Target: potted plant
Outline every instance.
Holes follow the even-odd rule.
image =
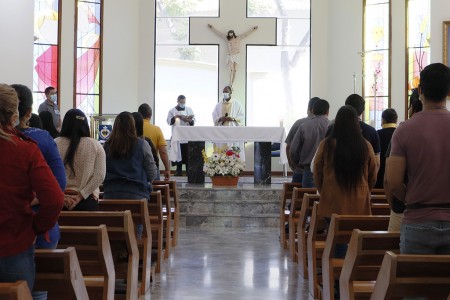
[[[239,153],[240,151],[239,147],[230,147],[226,146],[219,148],[215,146],[212,155],[208,157],[205,151],[202,152],[204,160],[204,171],[206,175],[210,176],[213,184],[213,186],[236,186],[238,181],[238,177],[245,167],[244,163],[240,157]]]

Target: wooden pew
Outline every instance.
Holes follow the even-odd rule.
[[[314,203],[320,200],[320,195],[316,194],[304,194],[303,198],[302,203],[298,225],[297,233],[298,245],[298,261],[301,275],[304,279],[308,279],[307,254],[307,241],[308,233],[310,229],[310,219]]]
[[[280,245],[283,249],[287,249],[286,223],[287,224],[288,224],[289,214],[290,216],[290,211],[287,207],[287,201],[292,199],[293,188],[296,187],[302,187],[301,183],[298,183],[286,182],[284,183],[283,184],[283,189],[280,204]]]
[[[160,191],[162,200],[163,208],[163,218],[164,232],[163,236],[165,248],[164,257],[166,260],[170,256],[171,240],[172,235],[171,230],[171,206],[169,186],[167,185],[153,185],[153,191]]]
[[[391,211],[389,204],[385,203],[384,204],[380,203],[372,203],[371,206],[371,214],[374,215],[381,215],[386,216],[390,215]]]
[[[163,223],[163,216],[162,205],[161,192],[157,191],[150,194],[150,199],[148,203],[148,208],[150,220],[153,239],[152,240],[152,260],[156,265],[156,273],[161,273],[161,266],[163,259],[163,234],[164,230]]]
[[[116,279],[122,279],[126,280],[126,299],[137,299],[139,290],[138,285],[139,256],[134,225],[130,211],[118,212],[85,212],[61,211],[58,221],[61,226],[97,226],[102,224],[106,225],[115,267]],[[116,298],[120,296],[116,293]],[[116,291],[117,293],[117,284]]]
[[[316,188],[300,188],[294,187],[292,197],[289,216],[288,220],[289,226],[289,238],[287,241],[289,252],[290,257],[293,262],[298,262],[298,241],[297,236],[298,222],[299,222],[302,203],[303,197],[305,193],[314,194],[318,193]]]
[[[323,298],[325,299],[334,300],[334,282],[339,279],[342,267],[344,263],[344,258],[334,258],[334,252],[337,244],[348,244],[352,235],[353,229],[357,229],[369,231],[373,231],[380,230],[385,231],[388,229],[389,221],[389,216],[352,215],[341,215],[333,214],[331,218],[330,225],[328,231],[324,250],[322,258],[322,268]]]
[[[76,248],[70,247],[66,249],[57,249],[53,250],[47,249],[39,249],[35,250],[35,265],[36,273],[34,289],[38,291],[48,291],[48,300],[56,300],[65,299],[69,300],[84,299],[89,299],[81,270],[75,249]]]
[[[307,239],[308,274],[309,288],[310,293],[313,299],[320,299],[320,296],[318,287],[320,283],[317,270],[317,266],[321,266],[321,260],[323,251],[325,247],[326,231],[327,225],[325,220],[317,216],[319,202],[314,202],[313,208],[311,213],[310,222],[310,227]]]
[[[371,195],[385,195],[385,193],[384,189],[383,189],[377,188],[379,189],[372,189],[371,191]]]
[[[376,231],[362,231],[356,228],[352,234],[340,277],[340,298],[352,300],[357,299],[368,299],[372,293],[385,252],[390,251],[399,252],[400,232]]]
[[[107,230],[104,224],[99,226],[60,226],[61,237],[57,248],[64,249],[70,247],[75,248],[82,273],[89,297],[91,299],[114,300],[115,276],[114,264],[109,240]]]
[[[22,280],[19,281],[11,283],[0,283],[0,300],[32,300],[32,297],[26,281]]]
[[[388,251],[385,254],[375,285],[374,290],[370,299],[376,300],[381,299],[400,299],[404,297],[428,297],[428,299],[450,299],[450,255],[418,255],[398,254]]]
[[[169,185],[169,190],[170,196],[172,199],[171,213],[171,217],[173,221],[172,242],[171,246],[176,247],[178,240],[180,216],[179,197],[178,189],[177,188],[176,181],[173,180],[163,181],[162,180],[158,181],[154,180],[152,184],[157,185],[162,185],[166,184]]]
[[[137,225],[139,224],[143,226],[143,230],[141,238],[137,239],[137,243],[139,251],[139,256],[142,261],[142,266],[139,272],[139,278],[141,283],[140,288],[140,295],[145,295],[146,291],[150,288],[151,266],[151,260],[152,238],[151,228],[148,210],[148,205],[147,200],[116,199],[115,199],[109,199],[105,200],[99,200],[99,211],[121,211],[130,210],[135,228],[135,232],[137,232]]]
[[[388,204],[388,203],[386,195],[376,195],[373,194],[370,196],[371,200],[371,204]]]

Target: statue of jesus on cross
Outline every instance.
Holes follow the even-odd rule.
[[[227,40],[228,45],[227,64],[229,66],[230,74],[230,79],[229,83],[231,87],[234,83],[235,77],[237,64],[239,64],[240,56],[240,44],[241,40],[245,38],[253,32],[258,29],[258,26],[254,26],[249,30],[241,35],[237,36],[234,30],[230,30],[225,34],[221,32],[214,27],[210,24],[207,26],[215,33],[219,36]]]

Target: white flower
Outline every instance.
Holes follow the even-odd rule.
[[[234,176],[239,176],[241,172],[245,169],[245,165],[239,156],[239,148],[233,147],[231,148],[227,148],[215,149],[215,152],[209,157],[206,156],[205,152],[203,152],[204,162],[204,166],[203,170],[208,176],[212,176],[219,175],[225,176],[229,175]]]

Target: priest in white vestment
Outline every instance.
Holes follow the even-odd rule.
[[[244,111],[242,107],[239,102],[232,98],[232,92],[231,87],[227,86],[223,89],[223,100],[218,102],[212,114],[213,120],[215,126],[240,126],[243,124],[245,116]]]
[[[232,99],[232,90],[230,86],[226,86],[223,90],[223,99],[218,102],[212,114],[213,120],[215,126],[239,126],[243,125],[245,116],[244,111],[240,103],[236,99]],[[230,147],[239,147],[241,159],[245,162],[245,152],[244,143],[233,143],[227,145]],[[221,147],[225,144],[216,144],[217,147]]]
[[[172,126],[172,131],[175,126],[193,126],[195,123],[195,119],[193,110],[189,107],[186,106],[186,97],[183,95],[179,95],[177,99],[177,106],[169,110],[167,119],[167,123]],[[176,144],[178,154],[176,158],[171,157],[172,165],[176,165],[176,169],[175,176],[182,176],[182,164],[186,164],[186,172],[188,168],[188,147],[187,142],[181,143],[177,142]]]

